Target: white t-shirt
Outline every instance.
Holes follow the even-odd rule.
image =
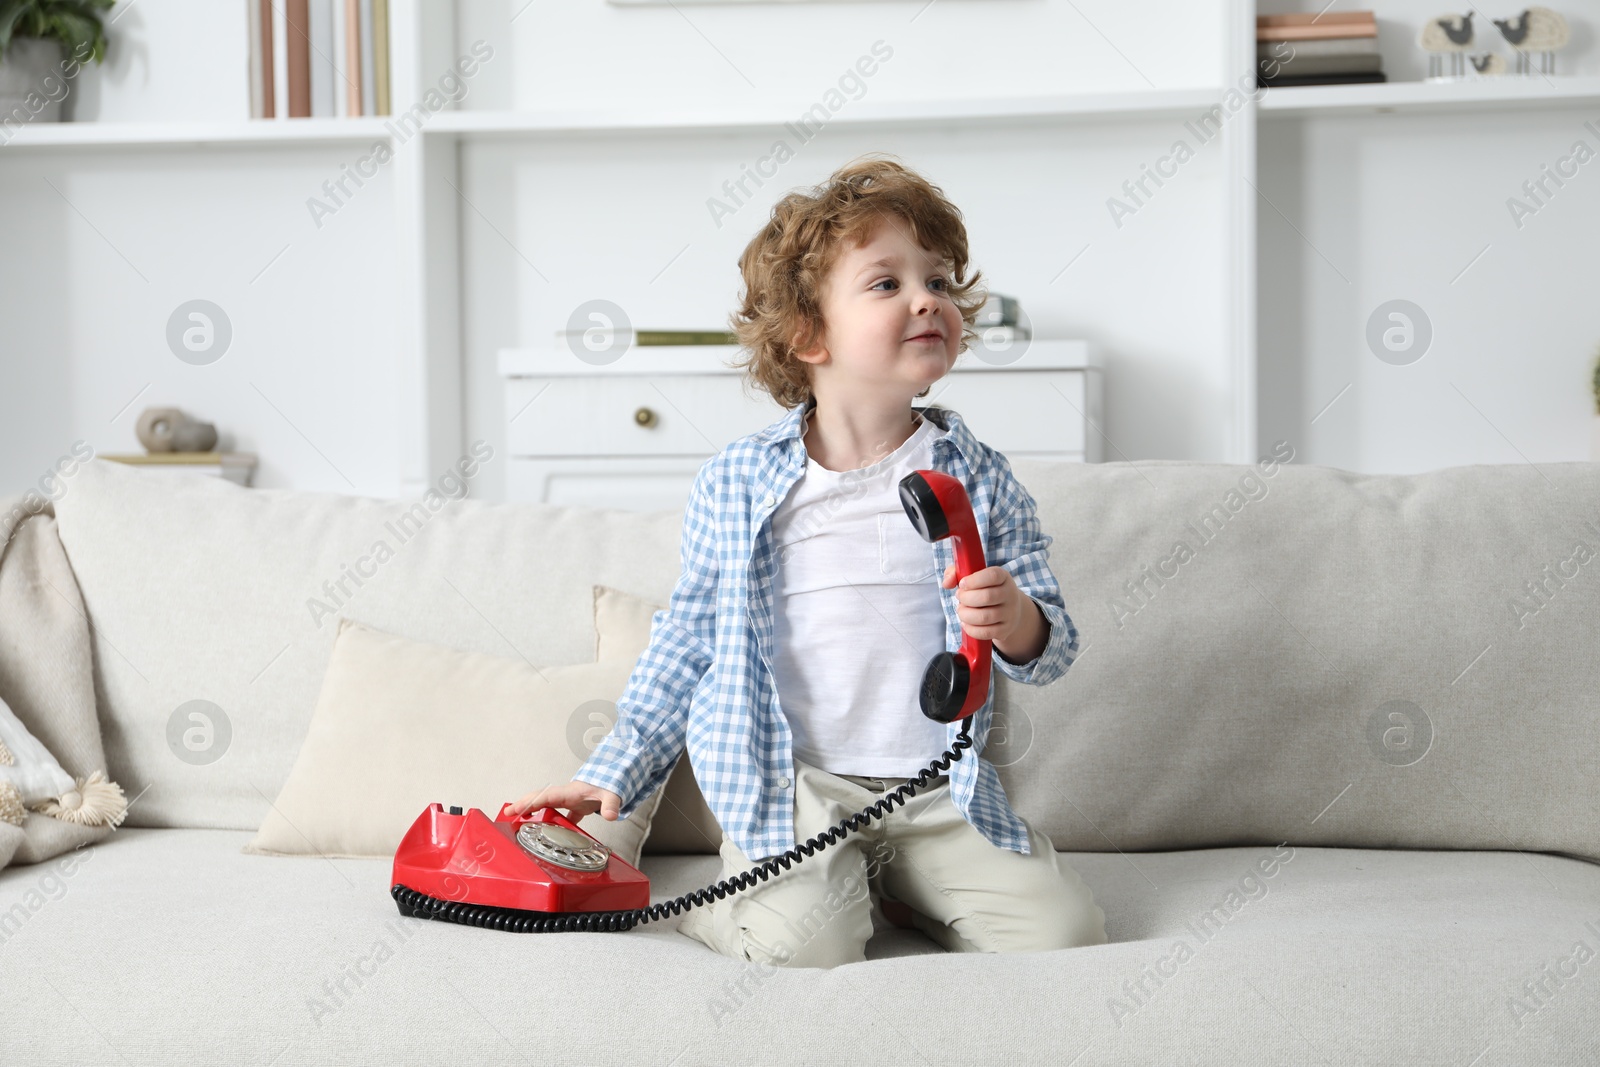
[[[945,649],[945,622],[932,545],[915,530],[899,499],[898,482],[914,469],[932,469],[932,441],[948,432],[926,418],[900,447],[870,466],[849,472],[830,471],[808,457],[806,470],[771,517],[777,558],[773,668],[779,707],[792,731],[795,758],[835,774],[914,777],[947,748],[947,727],[924,716],[918,703],[921,681],[928,660]]]

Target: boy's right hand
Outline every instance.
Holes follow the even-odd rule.
[[[607,821],[615,821],[619,816],[621,802],[619,794],[575,779],[567,784],[547,787],[528,793],[512,805],[511,812],[519,816],[548,807],[566,809],[567,817],[575,823],[598,810]]]

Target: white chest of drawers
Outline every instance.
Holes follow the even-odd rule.
[[[634,347],[610,365],[593,366],[561,348],[501,350],[498,368],[505,382],[508,500],[640,510],[683,508],[695,475],[704,461],[734,440],[778,421],[786,414],[768,395],[744,383],[742,370],[729,365],[739,354],[734,347]],[[987,362],[970,350],[914,407],[934,403],[958,411],[978,439],[1012,458],[1029,457],[1075,462],[1099,462],[1103,373],[1085,341],[1035,339],[1013,363]]]

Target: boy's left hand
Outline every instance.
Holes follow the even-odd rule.
[[[1030,597],[1022,591],[1009,571],[1000,566],[990,566],[970,574],[957,586],[955,581],[956,569],[954,563],[947,565],[941,584],[942,588],[958,588],[958,616],[964,630],[975,638],[1003,643],[1018,632],[1025,619],[1024,611],[1033,608]]]

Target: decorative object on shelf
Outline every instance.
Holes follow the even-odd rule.
[[[1470,54],[1468,58],[1472,66],[1472,74],[1481,77],[1496,77],[1506,74],[1507,68],[1504,57],[1496,53]]]
[[[152,407],[144,410],[138,419],[136,433],[141,443],[150,453],[177,452],[208,452],[216,446],[218,435],[214,424],[193,419],[180,409],[169,407]]]
[[[1600,462],[1600,346],[1596,346],[1596,357],[1591,370],[1591,385],[1595,410],[1591,420],[1591,461]]]
[[[153,469],[218,476],[242,486],[249,486],[257,460],[255,454],[213,451],[219,439],[215,424],[194,419],[177,407],[150,407],[141,412],[135,432],[148,454],[101,454],[104,459]]]
[[[1512,18],[1493,20],[1501,35],[1517,55],[1516,73],[1524,75],[1533,74],[1531,57],[1537,55],[1539,59],[1538,74],[1555,74],[1555,51],[1567,45],[1570,40],[1570,30],[1563,16],[1551,9],[1540,6],[1531,6]]]
[[[1373,11],[1354,11],[1345,13],[1267,15],[1257,16],[1257,83],[1260,88],[1299,85],[1386,82],[1378,49],[1376,20]]]
[[[210,452],[217,443],[218,435],[214,424],[192,420],[187,420],[179,423],[174,429],[171,440],[173,453]]]
[[[1443,76],[1443,58],[1448,55],[1450,64],[1450,77],[1461,77],[1467,72],[1467,56],[1472,52],[1475,32],[1472,20],[1474,12],[1469,11],[1464,14],[1439,16],[1425,22],[1418,36],[1418,44],[1428,55],[1428,78],[1439,78]]]
[[[992,365],[1002,365],[1014,362],[1023,356],[1032,337],[1031,322],[1023,311],[1017,298],[991,292],[976,317],[974,325],[979,335],[969,350],[980,359]]]
[[[107,44],[100,13],[112,7],[116,0],[5,0],[0,3],[0,122],[60,121],[67,79],[75,76],[84,61],[103,62]]]
[[[990,293],[976,317],[975,326],[980,329],[998,326],[1017,326],[1021,323],[1020,303],[1016,298],[1002,294]]]

